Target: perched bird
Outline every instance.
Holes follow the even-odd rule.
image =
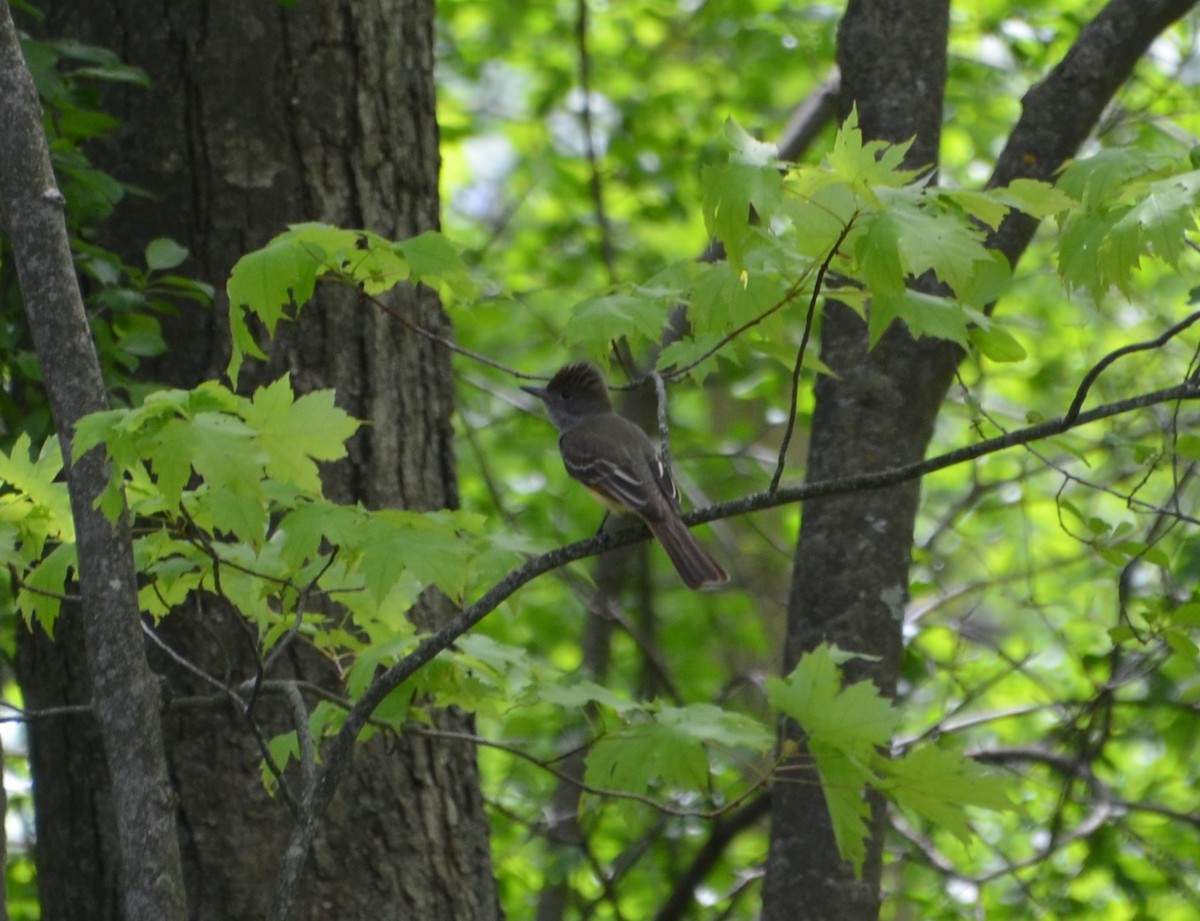
[[[680,517],[679,495],[671,475],[644,430],[614,412],[602,373],[591,363],[575,363],[561,368],[544,388],[525,387],[521,388],[544,401],[549,417],[559,431],[559,446],[566,472],[590,490],[604,504],[615,511],[639,515],[660,542],[685,585],[692,589],[709,589],[728,582],[728,574],[695,539]]]

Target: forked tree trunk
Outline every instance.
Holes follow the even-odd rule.
[[[848,680],[871,678],[885,695],[894,696],[903,652],[902,628],[920,483],[806,502],[794,567],[784,667],[789,672],[801,654],[825,640],[879,659],[847,665]],[[822,360],[835,374],[818,379],[807,476],[814,481],[916,462],[924,456],[960,353],[949,343],[914,339],[895,325],[870,352],[864,323],[847,308],[834,304],[827,308],[822,334]],[[865,138],[899,142],[915,138],[906,163],[912,168],[937,167],[946,70],[948,0],[850,0],[838,34],[842,118],[856,105]],[[1104,108],[1156,36],[1194,5],[1194,0],[1111,0],[1082,31],[1070,53],[1023,101],[1023,113],[996,168],[991,184],[1004,185],[1019,177],[1050,179],[1092,131]],[[796,725],[783,730],[801,749],[773,791],[771,840],[764,890],[763,921],[865,921],[878,917],[886,815],[880,798],[872,797],[871,835],[861,880],[838,855],[823,794],[814,777]],[[988,242],[1015,265],[1032,235],[1037,222],[1013,212]]]

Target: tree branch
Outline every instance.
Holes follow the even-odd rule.
[[[1064,418],[1067,423],[1077,418],[1091,386],[1103,371],[1119,358],[1132,353],[1161,347],[1200,319],[1200,311],[1196,311],[1165,331],[1159,336],[1153,339],[1127,345],[1110,352],[1094,365],[1083,378]]]

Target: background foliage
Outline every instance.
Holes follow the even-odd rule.
[[[827,75],[840,10],[820,4],[713,3],[594,6],[440,3],[445,236],[400,244],[313,224],[293,229],[242,262],[231,283],[236,346],[245,354],[320,285],[346,279],[368,295],[412,276],[442,290],[462,346],[529,374],[549,373],[569,357],[607,359],[614,339],[651,358],[668,309],[686,301],[693,332],[661,357],[659,367],[704,360],[669,387],[672,447],[684,493],[698,506],[766,489],[783,439],[792,369],[818,270],[827,258],[840,296],[870,313],[876,333],[891,318],[969,349],[934,452],[1063,414],[1088,370],[1115,348],[1156,337],[1196,309],[1196,20],[1159,41],[1082,159],[1057,184],[979,193],[1026,89],[1060,58],[1095,3],[956,6],[940,190],[925,194],[889,153],[828,129],[788,176],[758,139],[778,136],[792,106]],[[1192,917],[1200,907],[1197,864],[1200,565],[1193,469],[1200,456],[1190,405],[1167,404],[927,477],[906,623],[905,681],[894,709],[863,685],[840,685],[841,652],[824,648],[782,680],[777,658],[799,506],[716,522],[704,537],[734,569],[736,589],[703,598],[681,590],[657,549],[639,551],[647,588],[629,588],[601,668],[587,660],[587,566],[574,566],[533,582],[388,702],[381,723],[424,732],[417,692],[476,711],[501,893],[510,917],[532,916],[540,894],[563,885],[573,917],[650,917],[724,822],[761,794],[774,762],[773,714],[790,713],[808,728],[847,859],[861,847],[861,783],[876,783],[896,802],[886,878],[889,917]],[[459,356],[461,513],[427,517],[335,507],[321,498],[315,463],[335,460],[352,426],[324,393],[295,398],[286,379],[246,396],[212,383],[192,392],[155,392],[136,376],[138,358],[162,349],[154,312],[207,295],[204,285],[171,275],[184,253],[162,240],[135,269],[88,243],[88,228],[134,190],[89,169],[79,144],[112,124],[96,107],[89,80],[141,78],[106,52],[65,44],[27,46],[45,97],[97,333],[116,396],[129,407],[95,419],[76,450],[104,440],[146,529],[139,539],[147,610],[158,617],[199,585],[230,597],[257,628],[263,658],[299,636],[340,662],[350,695],[417,642],[402,613],[427,584],[469,601],[526,553],[591,535],[600,514],[560,470],[549,427],[501,369]],[[49,624],[68,584],[70,531],[32,366],[6,281],[4,376],[10,387],[2,540],[15,607]],[[753,917],[766,843],[762,823],[749,823],[730,837],[696,893],[705,917]],[[1091,387],[1089,406],[1171,385],[1195,372],[1195,331],[1115,362]],[[979,247],[980,232],[1010,206],[1048,219],[1012,277]],[[800,480],[815,351],[806,357],[785,483]],[[577,827],[558,814],[569,755],[587,746]],[[945,300],[907,295],[902,279],[931,269],[952,290]],[[303,730],[270,743],[278,767],[303,754]],[[317,737],[338,727],[339,708],[319,706],[307,730]],[[726,262],[695,262],[713,234],[726,244]],[[325,617],[316,596],[333,597],[357,630]],[[763,318],[709,356],[728,332]],[[239,326],[243,305],[262,320]]]

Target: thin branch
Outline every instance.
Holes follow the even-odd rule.
[[[306,795],[316,782],[316,753],[309,722],[309,714],[299,689],[293,682],[284,682],[282,692],[288,708],[297,737],[302,788]]]
[[[792,374],[790,399],[787,425],[782,439],[775,471],[768,490],[772,494],[778,489],[786,463],[786,455],[794,429],[798,406],[799,380],[813,324],[817,301],[822,289],[823,281],[828,268],[854,224],[855,215],[846,223],[818,270],[809,304],[802,336]]]
[[[244,704],[230,688],[220,681],[213,677],[176,651],[168,644],[158,636],[156,632],[143,621],[141,627],[143,635],[183,669],[221,693],[234,700],[239,704],[239,709],[244,709]]]
[[[285,801],[294,817],[299,818],[300,804],[290,791],[282,771],[270,751],[268,742],[257,721],[248,709],[247,702],[240,697],[237,692],[209,674],[176,651],[156,634],[145,622],[141,622],[142,632],[155,645],[182,668],[213,688],[236,706],[237,710],[245,717],[259,746],[264,762],[276,781]]]
[[[719,351],[743,333],[760,324],[781,309],[794,301],[802,291],[804,281],[811,270],[811,265],[800,278],[796,280],[778,301],[759,314],[720,338],[713,346],[691,361],[681,366],[672,368],[663,373],[668,380],[677,380]]]
[[[402,312],[388,304],[378,297],[358,289],[359,297],[371,304],[413,333],[443,346],[452,352],[502,372],[516,379],[542,381],[548,379],[543,375],[535,375],[524,373],[493,359],[488,356],[462,346],[449,337],[429,330],[415,323]],[[345,284],[344,280],[339,277],[333,283]],[[336,271],[330,266],[330,272]]]
[[[12,711],[17,715],[0,717],[0,723],[13,722],[29,722],[39,719],[54,718],[64,716],[91,715],[93,711],[91,704],[66,705],[32,710],[20,708],[7,701],[0,701],[0,707]]]
[[[1126,355],[1146,350],[1160,348],[1173,338],[1188,328],[1200,318],[1200,311],[1197,310],[1153,339],[1127,345],[1110,352],[1094,365],[1082,379],[1071,404],[1064,417],[1065,421],[1070,422],[1077,418],[1080,412],[1092,385],[1102,372],[1117,360]]]
[[[840,73],[835,66],[827,75],[794,109],[779,141],[779,158],[786,161],[795,161],[804,154],[824,129],[835,122],[837,115],[837,102],[841,84]]]
[[[461,741],[505,752],[523,760],[547,772],[560,781],[594,796],[638,802],[668,816],[709,820],[717,819],[735,809],[766,784],[772,775],[769,771],[737,797],[726,804],[711,810],[683,809],[642,794],[599,787],[589,784],[514,745],[493,740],[475,734],[449,730],[442,730],[414,724],[407,728],[414,733],[428,737]]]
[[[272,649],[265,661],[258,679],[260,685],[262,680],[262,673],[267,673],[298,634],[302,625],[304,612],[308,595],[316,586],[319,581],[332,566],[337,557],[339,548],[335,546],[330,553],[328,559],[322,567],[304,587],[298,590],[295,616],[288,630]]]

